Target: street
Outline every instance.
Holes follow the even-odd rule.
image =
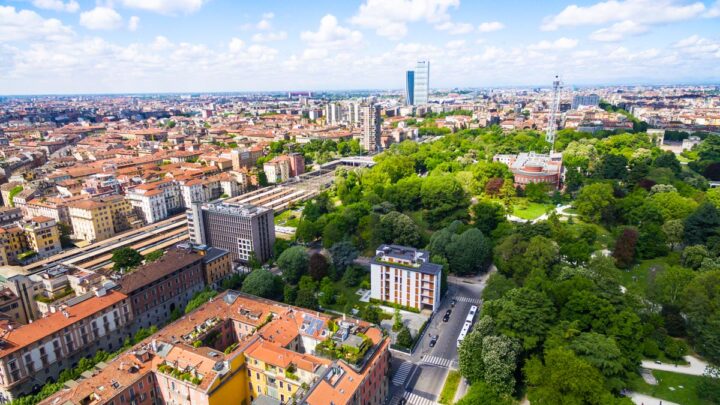
[[[488,275],[481,278],[463,279],[450,277],[448,281],[448,291],[440,307],[431,320],[415,351],[412,356],[393,351],[393,380],[391,384],[391,396],[389,404],[394,405],[398,403],[402,397],[406,398],[408,404],[419,405],[426,405],[435,404],[444,384],[447,375],[450,369],[457,369],[457,338],[464,323],[471,306],[475,305],[480,308],[480,297]],[[440,335],[435,347],[429,347],[431,336]],[[448,308],[453,310],[448,322],[443,322],[443,317]],[[451,302],[453,298],[457,300],[455,307],[451,309]],[[474,318],[477,321],[479,314]]]

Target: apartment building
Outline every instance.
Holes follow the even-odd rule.
[[[359,320],[334,320],[326,315],[228,290],[184,317],[170,324],[84,379],[42,401],[41,405],[62,404],[117,404],[150,400],[154,403],[206,405],[242,404],[375,405],[384,404],[388,394],[389,342],[378,327]]]
[[[259,157],[263,156],[263,152],[262,148],[258,147],[252,147],[254,148],[242,149],[233,149],[231,152],[232,169],[235,171],[239,171],[243,168],[248,169],[254,167]]]
[[[23,310],[21,299],[9,288],[3,286],[0,290],[0,322],[6,320],[20,324],[27,324],[29,320]]]
[[[7,225],[11,224],[15,222],[23,220],[23,215],[20,208],[6,207],[0,207],[0,226]]]
[[[158,260],[141,266],[126,274],[118,281],[120,291],[129,297],[135,321],[131,329],[134,332],[140,328],[163,325],[169,321],[173,312],[177,310],[182,312],[195,293],[205,288],[203,268],[203,256],[186,245],[178,245],[178,247],[170,249]]]
[[[23,228],[14,224],[3,226],[0,227],[0,265],[4,265],[17,264],[23,257],[23,253],[28,252],[28,244]]]
[[[60,252],[62,249],[60,238],[61,234],[57,223],[53,218],[38,216],[32,218],[24,224],[25,233],[28,240],[29,249],[37,253],[37,258],[43,258],[48,257]]]
[[[156,182],[142,184],[133,188],[127,192],[126,197],[136,212],[143,220],[147,225],[156,222],[166,219],[169,215],[178,212],[184,208],[184,205],[181,191],[177,182],[173,180],[165,180]]]
[[[281,183],[287,181],[291,176],[290,158],[285,155],[281,155],[267,162],[263,166],[263,170],[269,183]]]
[[[221,202],[215,203],[193,204],[191,209],[187,211],[190,239],[194,244],[211,246],[229,251],[233,260],[248,263],[252,257],[262,262],[266,261],[273,255],[273,247],[275,239],[274,214],[272,209],[246,204],[237,204]]]
[[[134,216],[131,205],[120,195],[76,201],[68,203],[68,208],[70,220],[75,238],[83,240],[90,243],[104,240],[113,236],[118,233],[129,229],[133,226],[131,220]]]
[[[396,245],[381,245],[376,250],[376,254],[371,263],[371,298],[377,300],[392,304],[397,304],[419,310],[430,310],[434,313],[440,305],[441,279],[442,266],[430,262],[430,253],[425,250]]]
[[[97,350],[113,351],[122,346],[124,339],[128,337],[126,326],[132,322],[132,315],[126,295],[116,291],[97,290],[68,301],[61,312],[55,312],[30,324],[17,326],[6,322],[0,324],[0,402],[10,401],[41,387],[48,382],[55,381],[62,370],[74,367],[81,358],[94,355]]]

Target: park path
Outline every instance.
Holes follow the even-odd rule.
[[[708,363],[696,357],[687,355],[684,358],[690,365],[677,365],[664,363],[658,364],[651,360],[643,360],[641,366],[644,368],[648,369],[665,371],[690,375],[700,376],[704,374],[706,367]]]

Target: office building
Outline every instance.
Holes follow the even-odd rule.
[[[40,405],[63,404],[70,405],[138,403],[212,405],[239,404],[372,405],[383,405],[388,398],[389,340],[378,327],[360,320],[333,320],[327,315],[232,291],[227,291],[159,331],[109,362],[107,366],[42,401]]]
[[[409,106],[414,105],[414,85],[415,87],[414,71],[410,70],[406,72],[405,100],[405,105]]]
[[[429,262],[430,253],[428,251],[396,245],[382,245],[376,249],[376,254],[371,263],[371,298],[391,304],[395,304],[420,310],[430,310],[435,313],[440,303],[442,265]]]
[[[190,239],[194,244],[211,246],[229,251],[233,260],[246,264],[254,257],[261,262],[267,261],[273,255],[273,247],[275,240],[274,213],[272,209],[248,204],[237,204],[221,202],[202,204],[193,204],[191,209],[187,211]]]
[[[428,104],[429,98],[430,70],[430,61],[418,61],[414,71],[414,84],[413,105],[423,105]]]
[[[380,114],[381,106],[378,104],[374,104],[370,103],[363,106],[361,110],[363,115],[363,133],[362,144],[364,149],[369,152],[374,152],[378,151],[380,146],[381,126],[381,121]]]
[[[600,101],[600,97],[596,94],[591,94],[589,95],[574,95],[571,107],[572,110],[576,110],[580,107],[585,106],[598,106]]]

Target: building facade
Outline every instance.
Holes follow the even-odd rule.
[[[205,281],[203,271],[203,256],[188,246],[179,246],[167,251],[160,259],[137,268],[125,275],[119,280],[120,290],[129,297],[135,321],[132,327],[133,333],[140,328],[147,328],[153,325],[163,325],[169,321],[173,312],[177,310],[183,312],[187,304],[197,292],[205,289]]]
[[[362,144],[364,149],[369,152],[374,152],[378,151],[380,146],[381,126],[381,119],[380,114],[381,106],[378,104],[367,104],[362,107],[363,120],[362,137]]]
[[[274,214],[272,209],[246,204],[219,203],[195,204],[187,211],[190,239],[194,244],[211,246],[229,251],[233,260],[248,264],[253,257],[261,262],[265,262],[272,256],[275,239]]]
[[[25,223],[24,227],[30,250],[37,252],[38,258],[45,258],[60,252],[62,249],[60,237],[60,231],[57,222],[52,218],[39,216],[33,218]]]
[[[132,207],[124,197],[120,195],[70,202],[68,205],[68,209],[70,220],[75,238],[84,240],[91,243],[107,239],[113,236],[117,233],[130,229],[130,224],[128,221],[133,215]]]
[[[429,100],[430,67],[430,62],[426,60],[422,60],[417,62],[414,72],[414,86],[413,105],[424,105],[428,104]]]
[[[128,337],[127,327],[133,320],[127,296],[119,292],[99,289],[67,302],[62,311],[53,313],[30,324],[15,327],[4,323],[0,337],[0,402],[6,402],[31,392],[49,382],[55,381],[62,370],[73,368],[82,357],[93,356],[99,349],[111,352],[123,346],[124,339]]]
[[[414,105],[414,85],[415,87],[414,71],[410,70],[406,72],[405,100],[405,105],[410,106]]]
[[[442,266],[430,262],[428,251],[396,245],[382,245],[376,250],[376,254],[371,263],[371,298],[384,302],[422,310],[436,311],[440,304]]]
[[[544,154],[539,154],[532,152],[528,153],[522,153],[515,155],[501,154],[493,156],[493,161],[503,163],[507,165],[513,174],[515,186],[524,187],[530,183],[545,183],[556,189],[561,188],[562,178],[562,153]]]

